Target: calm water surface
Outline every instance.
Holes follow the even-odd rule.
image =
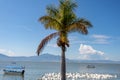
[[[4,74],[3,70],[4,66],[9,65],[12,63],[7,61],[6,62],[4,61],[0,61],[0,80],[36,80],[41,77],[46,73],[53,73],[51,72],[59,73],[60,71],[60,63],[58,62],[16,62],[16,64],[20,65],[25,66],[26,70],[25,68],[25,74],[24,76],[18,75],[8,75]],[[83,73],[89,73],[100,74],[104,74],[117,75],[117,77],[113,79],[110,80],[120,80],[120,64],[114,64],[110,63],[112,64],[108,63],[107,64],[99,63],[93,63],[95,64],[91,63],[67,63],[67,72],[72,72],[72,73],[76,72]],[[87,68],[87,65],[93,65],[96,67],[94,68]],[[80,79],[83,80],[93,80],[93,79]],[[98,80],[99,79],[95,79],[94,80]],[[103,78],[102,80],[104,80]],[[105,80],[107,80],[106,78]]]

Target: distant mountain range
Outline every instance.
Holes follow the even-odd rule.
[[[37,56],[23,57],[14,57],[3,55],[1,52],[0,55],[0,61],[27,61],[40,62],[60,62],[61,58],[61,56],[57,55],[48,54],[48,53],[40,55],[41,56]],[[119,63],[120,65],[120,61],[116,61],[106,60],[72,60],[67,58],[66,60],[67,62],[71,62],[84,63]]]
[[[21,56],[23,57],[19,56],[21,57],[13,57],[4,55],[0,53],[0,61],[30,61],[39,62],[40,61],[45,62],[49,62],[47,61],[52,62],[59,62],[61,58],[61,57],[57,55],[47,54],[48,53],[44,54],[43,54],[39,56],[33,56],[27,57]],[[69,59],[65,59],[68,61],[69,61]]]
[[[0,59],[3,58],[5,58],[9,56],[3,55],[1,52],[0,54]]]

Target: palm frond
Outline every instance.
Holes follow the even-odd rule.
[[[60,0],[59,12],[61,17],[61,21],[60,22],[64,24],[62,25],[68,25],[72,22],[73,22],[74,19],[76,19],[76,15],[75,15],[74,11],[77,6],[76,2],[75,2],[72,0]]]
[[[92,26],[91,22],[83,18],[79,19],[78,21],[84,25],[86,25],[86,27],[91,28],[89,27],[93,27]]]
[[[83,19],[79,19],[75,21],[67,27],[68,29],[67,28],[68,32],[73,32],[77,31],[82,33],[83,34],[88,34],[88,29],[86,29],[92,27],[92,24],[87,20]]]
[[[43,49],[48,42],[53,38],[59,35],[59,34],[60,33],[57,32],[53,33],[44,38],[39,45],[37,51],[38,56],[40,53],[40,51],[41,53]]]
[[[73,10],[71,11],[75,10],[76,6],[77,8],[77,3],[72,0],[66,0],[66,4],[68,4],[66,6],[68,10]]]
[[[59,30],[61,25],[58,20],[49,16],[41,16],[43,17],[39,18],[39,21],[43,23],[46,29],[50,28],[51,29]]]
[[[60,33],[54,33],[49,35],[43,39],[39,45],[37,50],[37,54],[39,55],[41,51],[42,51],[44,47],[50,40],[58,35],[59,36],[59,40],[57,41],[59,46],[65,45],[65,46],[69,47],[69,42],[68,37],[67,39],[69,33],[72,32],[79,32],[83,34],[88,34],[88,28],[92,27],[92,24],[87,20],[82,18],[77,19],[77,17],[74,11],[76,9],[77,5],[76,1],[75,3],[74,0],[59,0],[59,5],[58,7],[52,6],[54,5],[47,6],[46,11],[47,9],[47,15],[40,17],[39,20],[42,24],[43,23],[46,29],[52,29],[57,31]]]
[[[57,8],[55,6],[51,5],[49,5],[48,7],[47,5],[46,11],[47,9],[47,14],[52,17],[60,16],[58,14],[58,12],[59,12]]]

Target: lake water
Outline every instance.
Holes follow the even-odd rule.
[[[3,70],[4,66],[9,65],[12,63],[7,61],[6,62],[4,61],[0,61],[0,80],[39,80],[37,79],[43,76],[47,73],[59,73],[60,71],[60,63],[58,62],[16,62],[16,64],[20,65],[25,66],[25,72],[24,76],[16,75],[8,75],[4,74]],[[94,74],[94,75],[98,74],[96,75],[112,75],[113,77],[114,78],[109,78],[101,79],[93,78],[83,77],[80,79],[77,80],[120,80],[120,64],[106,63],[108,64],[102,63],[67,63],[67,72],[72,73],[76,73],[76,72],[82,75],[84,74],[85,75],[89,75],[87,74],[91,75]],[[96,67],[94,68],[87,68],[87,65],[93,65]],[[76,80],[75,78],[74,80]]]

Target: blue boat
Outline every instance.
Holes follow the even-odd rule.
[[[17,66],[13,65],[15,66],[12,65],[10,66],[6,66],[3,70],[5,74],[20,74],[24,75],[25,69],[25,67],[23,66]]]

